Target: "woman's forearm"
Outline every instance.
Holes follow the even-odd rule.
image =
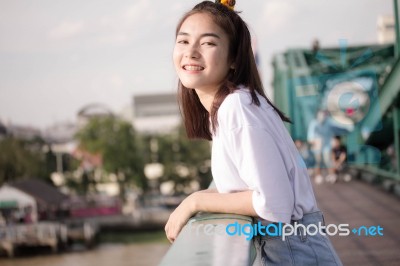
[[[183,227],[187,222],[195,213],[200,212],[227,213],[244,215],[256,217],[258,216],[253,208],[252,199],[252,195],[253,191],[246,191],[230,193],[219,193],[215,190],[209,189],[193,193],[187,197],[171,214],[165,227],[166,235],[172,243],[176,238]]]
[[[253,207],[252,199],[252,195],[253,191],[249,190],[245,191],[230,193],[224,193],[212,192],[206,193],[196,192],[190,196],[193,196],[194,212],[203,212],[226,213],[230,213],[251,216],[256,217],[258,216]]]

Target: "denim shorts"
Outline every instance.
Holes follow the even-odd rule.
[[[287,266],[292,265],[308,265],[306,266],[317,265],[328,266],[333,265],[337,266],[342,264],[333,247],[327,235],[320,234],[319,232],[314,235],[307,234],[303,229],[305,227],[299,227],[296,233],[288,236],[283,241],[281,236],[258,236],[255,241],[257,242],[261,259],[262,265],[283,265]],[[306,227],[311,224],[318,225],[319,221],[323,225],[325,225],[323,215],[321,211],[305,214],[302,219],[291,222],[292,226],[295,223],[302,224]]]

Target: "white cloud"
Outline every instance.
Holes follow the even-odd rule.
[[[117,74],[113,74],[109,77],[108,81],[111,86],[111,87],[116,88],[121,88],[124,84],[124,82],[121,76]]]
[[[49,37],[52,39],[67,39],[72,38],[79,35],[80,34],[84,31],[84,23],[82,22],[78,22],[64,21],[59,25],[52,29],[49,33]]]
[[[94,20],[91,26],[91,31],[95,32],[92,46],[101,45],[109,45],[122,46],[131,44],[133,40],[137,37],[137,34],[141,33],[145,30],[147,26],[152,25],[154,18],[154,6],[155,4],[147,0],[140,0],[115,13],[100,17]]]
[[[104,45],[102,44],[108,45],[119,46],[128,45],[130,40],[130,37],[128,32],[122,31],[120,31],[116,32],[106,32],[99,34],[98,38],[91,41],[94,42],[90,45],[93,47],[99,44]]]
[[[151,1],[145,0],[141,0],[132,5],[127,8],[125,13],[124,16],[125,21],[129,24],[134,24],[141,21],[142,20],[151,15],[152,11]]]
[[[284,1],[280,0],[273,0],[265,3],[263,10],[262,25],[265,25],[264,29],[269,33],[273,33],[277,32],[286,26],[287,24],[292,23],[291,17],[295,15],[296,11],[293,2]]]

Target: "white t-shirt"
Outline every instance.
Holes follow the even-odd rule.
[[[225,193],[249,190],[253,191],[252,197],[253,207],[260,218],[270,222],[283,222],[288,223],[292,220],[300,219],[306,213],[313,212],[318,210],[311,183],[305,164],[295,146],[292,139],[278,114],[268,102],[261,96],[257,94],[260,101],[260,106],[251,103],[251,96],[248,89],[239,86],[239,89],[227,96],[218,110],[218,128],[213,136],[212,149],[212,172],[215,185],[220,193]]]

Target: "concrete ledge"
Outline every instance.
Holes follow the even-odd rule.
[[[374,184],[372,183],[377,183],[378,178],[375,174],[368,172],[364,172],[362,173],[361,174],[361,179],[368,183]]]
[[[368,183],[382,187],[386,191],[390,193],[394,193],[395,195],[400,196],[400,175],[396,173],[383,170],[373,166],[367,165],[363,166],[359,165],[351,165],[349,168],[349,172],[351,171],[355,173],[358,172],[360,179]]]
[[[160,265],[165,266],[188,265],[228,265],[232,266],[253,265],[256,258],[256,249],[252,240],[247,240],[245,235],[240,235],[229,236],[224,230],[217,232],[220,228],[225,229],[226,225],[237,222],[239,225],[252,224],[252,219],[246,216],[230,214],[223,214],[201,213],[189,220],[182,230],[178,237],[172,245],[167,253],[161,261]]]
[[[348,169],[348,173],[352,176],[353,179],[360,179],[361,175],[361,171],[359,169],[352,167]]]
[[[385,179],[384,181],[383,179],[382,185],[385,190],[389,192],[392,192],[393,191],[396,184],[396,181],[389,179]]]
[[[394,194],[400,197],[400,185],[398,182],[394,187]]]

